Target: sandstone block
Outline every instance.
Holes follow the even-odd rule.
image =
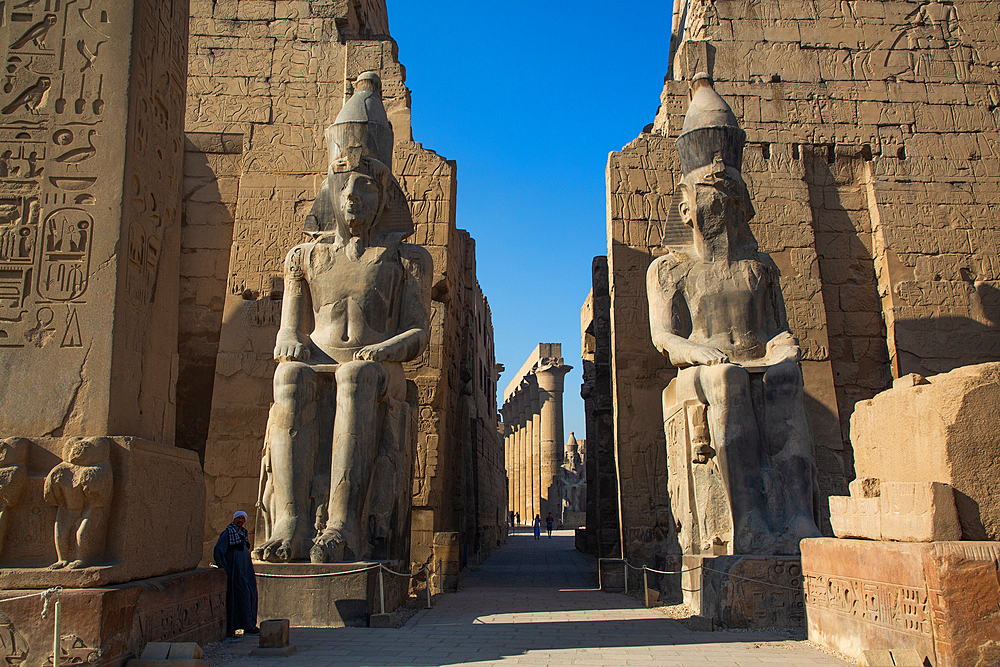
[[[896,663],[911,650],[917,653],[919,665],[927,656],[936,667],[996,664],[1000,656],[1000,580],[996,577],[1000,556],[1000,542],[949,542],[913,543],[822,538],[804,540],[801,545],[809,639],[860,660],[866,651],[891,651]]]
[[[924,378],[926,384],[912,377],[866,401],[859,402],[851,419],[851,438],[854,448],[857,477],[903,482],[941,482],[952,486],[963,540],[1000,540],[1000,434],[995,427],[1000,421],[1000,362],[960,367],[948,373]]]
[[[259,640],[259,646],[262,648],[283,648],[289,644],[290,623],[289,619],[271,619],[260,622],[259,627],[260,631]]]
[[[859,479],[850,483],[850,496],[830,496],[831,523],[836,537],[913,542],[961,540],[961,531],[951,486],[938,482],[888,482],[875,479]]]

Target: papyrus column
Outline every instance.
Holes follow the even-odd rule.
[[[531,465],[528,471],[531,481],[532,518],[538,513],[544,519],[540,502],[541,493],[540,484],[540,461],[539,457],[540,429],[538,385],[533,375],[529,375],[527,379],[529,408],[529,415],[531,434],[530,446],[531,456]]]
[[[528,478],[526,474],[529,465],[528,448],[529,431],[527,427],[527,413],[528,407],[524,392],[519,388],[516,394],[516,405],[518,412],[519,434],[518,453],[520,461],[518,468],[519,492],[519,511],[523,522],[527,523],[526,518],[529,506],[528,497]]]
[[[540,406],[537,411],[540,416],[540,453],[539,457],[541,485],[541,512],[543,516],[549,512],[555,517],[559,516],[560,496],[558,486],[558,471],[561,464],[563,445],[563,388],[565,374],[573,367],[561,364],[550,364],[541,366],[534,374],[537,381]]]

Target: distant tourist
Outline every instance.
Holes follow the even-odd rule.
[[[214,561],[217,566],[225,570],[227,575],[226,610],[226,629],[228,637],[234,637],[237,630],[241,629],[250,634],[259,634],[259,629],[256,623],[258,603],[258,596],[254,571],[251,558],[248,533],[244,526],[247,520],[247,514],[241,510],[234,513],[232,521],[221,534],[214,549]]]
[[[540,537],[541,525],[541,521],[540,517],[537,513],[533,521],[534,539],[539,541]]]
[[[515,515],[515,525],[520,525],[520,516],[519,512],[516,512]]]
[[[551,540],[553,528],[554,523],[554,519],[553,515],[549,512],[546,519],[546,525],[547,535]]]

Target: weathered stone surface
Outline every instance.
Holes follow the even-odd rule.
[[[867,478],[853,481],[850,485],[851,497],[833,496],[829,498],[831,523],[836,537],[915,542],[948,541],[961,539],[961,529],[951,486],[938,482],[890,482]]]
[[[805,623],[805,608],[802,590],[803,572],[799,557],[763,556],[732,556],[684,555],[680,580],[684,602],[695,614],[713,618],[717,626],[727,628],[803,627]]]
[[[1000,542],[955,542],[905,543],[821,538],[802,542],[802,570],[805,583],[809,639],[859,659],[865,650],[913,650],[939,667],[959,667],[991,664],[1000,659],[1000,646],[996,641],[1000,628],[1000,580],[997,573],[1000,562]]]
[[[562,508],[561,467],[563,463],[563,383],[565,375],[573,367],[563,364],[560,343],[539,343],[505,389],[502,410],[506,433],[513,434],[506,446],[512,453],[514,464],[509,510],[519,514],[523,524],[530,525],[536,515],[543,521],[550,512],[558,521]]]
[[[377,563],[362,561],[361,562],[316,564],[304,563],[255,563],[259,599],[258,608],[259,617],[285,616],[295,627],[367,627],[370,614],[380,613],[382,609],[381,589],[385,594],[385,613],[392,612],[404,602],[408,593],[408,582],[406,578],[390,575],[382,575],[384,589],[380,588]],[[391,569],[398,571],[399,563],[386,563]],[[289,575],[314,575],[288,579]]]
[[[215,569],[197,569],[178,574],[136,581],[118,586],[61,591],[62,664],[92,664],[115,667],[138,657],[149,642],[184,642],[202,644],[220,641],[225,638],[225,572]],[[5,629],[4,646],[13,651],[7,658],[24,658],[18,663],[26,667],[41,667],[52,664],[52,609],[54,597],[49,598],[47,617],[41,615],[46,603],[38,590],[11,590],[0,593],[0,600],[35,593],[32,597],[3,603],[5,617],[12,620]]]
[[[995,427],[1000,420],[1000,364],[993,363],[964,367],[905,386],[895,387],[859,404],[851,418],[851,438],[854,446],[857,475],[901,482],[941,482],[953,487],[963,540],[1000,540],[1000,438]]]
[[[204,483],[196,453],[135,438],[117,437],[113,438],[36,438],[26,441],[27,467],[24,492],[17,504],[10,504],[4,512],[10,534],[19,536],[16,541],[8,541],[0,557],[0,589],[61,586],[68,588],[103,586],[184,571],[198,566],[201,549],[198,537],[204,514]],[[107,468],[102,471],[114,484],[102,507],[88,507],[86,490],[78,486],[55,497],[65,499],[53,504],[48,503],[43,489],[59,470],[73,471],[59,460],[66,450],[97,441],[106,451]],[[105,514],[105,535],[80,531],[78,523],[84,516],[96,521],[99,510]],[[60,526],[58,536],[72,546],[69,557],[59,553],[52,533],[54,525]],[[79,539],[81,551],[74,546]]]

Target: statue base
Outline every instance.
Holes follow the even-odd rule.
[[[826,538],[802,540],[802,569],[807,593],[808,639],[860,660],[865,650],[915,650],[922,659],[926,658],[939,667],[1000,663],[1000,581],[997,574],[1000,563],[1000,542],[945,541],[916,543]]]
[[[39,590],[7,590],[0,592],[1,612],[0,621],[0,661],[25,667],[42,667],[52,664],[55,599],[60,601],[61,652],[60,665],[86,664],[102,667],[119,667],[140,655],[146,643],[154,641],[196,642],[202,644],[220,641],[225,638],[226,601],[226,576],[222,570],[205,568],[113,586],[63,590],[50,597],[47,605]]]
[[[305,627],[368,627],[370,615],[382,612],[382,595],[384,590],[384,612],[391,613],[407,600],[409,589],[409,578],[383,572],[381,589],[376,561],[322,564],[300,563],[279,564],[254,561],[254,567],[257,577],[259,618],[288,618],[292,626]],[[399,563],[389,561],[383,563],[393,571],[401,571]],[[372,568],[362,572],[354,571]]]
[[[8,522],[0,560],[0,590],[46,588],[60,586],[67,588],[107,587],[177,573],[184,573],[197,567],[201,554],[200,538],[204,528],[205,483],[198,457],[195,452],[138,438],[114,436],[108,438],[112,493],[107,511],[107,526],[102,557],[85,567],[49,569],[58,560],[53,533],[58,509],[44,500],[43,492],[46,476],[61,460],[60,456],[66,439],[54,437],[23,439],[27,454],[23,490],[18,501],[7,508]]]
[[[805,606],[803,593],[801,560],[798,556],[710,555],[685,555],[682,559],[682,571],[679,581],[684,603],[697,615],[713,618],[717,628],[805,628]]]

